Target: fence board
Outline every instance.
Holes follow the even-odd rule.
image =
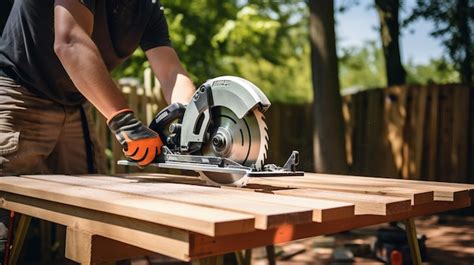
[[[435,180],[436,172],[436,164],[432,161],[435,161],[437,156],[437,140],[438,135],[437,131],[438,123],[438,109],[439,87],[437,86],[429,90],[428,94],[427,103],[427,107],[425,111],[426,122],[424,127],[425,131],[424,136],[424,144],[423,149],[424,155],[422,159],[422,167],[423,175],[426,180]]]

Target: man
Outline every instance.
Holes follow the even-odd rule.
[[[99,159],[101,155],[96,145],[93,129],[84,109],[86,100],[96,107],[107,119],[109,127],[123,146],[124,154],[144,167],[159,154],[162,143],[158,135],[140,122],[128,107],[125,99],[110,77],[109,72],[129,57],[138,46],[144,50],[154,72],[159,79],[168,102],[188,103],[195,88],[171,46],[166,20],[158,0],[15,0],[0,41],[0,176],[27,174],[72,174],[103,173],[104,166]]]
[[[160,151],[161,142],[157,134],[139,122],[128,108],[126,101],[110,77],[109,72],[129,57],[137,47],[141,46],[162,86],[168,101],[186,103],[194,93],[194,86],[180,63],[175,51],[171,48],[166,20],[158,0],[49,0],[45,1],[27,0],[16,0],[4,30],[0,44],[0,175],[37,174],[57,173],[70,174],[92,173],[102,168],[95,155],[94,165],[87,165],[93,155],[88,149],[93,150],[95,140],[89,126],[85,125],[85,115],[81,106],[87,98],[107,119],[109,127],[123,146],[126,155],[143,166],[148,165]]]

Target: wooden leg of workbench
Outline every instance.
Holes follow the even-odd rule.
[[[412,261],[412,264],[417,265],[421,265],[422,263],[420,250],[419,246],[414,218],[411,218],[404,220],[405,228],[407,235],[408,242],[410,249]]]
[[[223,265],[224,263],[224,256],[222,255],[218,256],[215,256],[203,258],[199,259],[197,263],[199,265]]]
[[[236,251],[235,253],[238,265],[250,265],[251,263],[252,249],[245,249],[247,250],[240,251]]]
[[[22,214],[21,216],[16,231],[15,229],[13,244],[11,253],[9,261],[9,265],[16,265],[27,233],[31,219],[31,216],[26,215]]]
[[[275,252],[275,246],[273,245],[269,245],[267,246],[266,247],[266,251],[267,255],[268,265],[276,265]]]
[[[66,246],[65,257],[81,264],[113,264],[117,261],[139,256],[152,255],[153,253],[147,250],[136,247],[117,241],[103,237],[84,231],[68,227],[66,234]]]

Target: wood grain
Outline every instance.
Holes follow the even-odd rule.
[[[374,195],[342,192],[330,191],[314,189],[293,189],[289,190],[274,191],[277,194],[281,194],[306,197],[310,198],[327,199],[346,202],[352,202],[355,206],[355,215],[390,215],[411,210],[411,205],[410,200],[396,197]]]
[[[217,255],[230,252],[236,249],[245,249],[268,245],[277,244],[304,238],[335,233],[350,230],[355,228],[402,220],[418,216],[429,215],[440,212],[468,207],[472,204],[470,198],[465,198],[454,202],[441,201],[443,202],[434,202],[423,205],[415,205],[411,211],[403,212],[392,215],[358,215],[350,219],[343,219],[325,223],[315,223],[299,225],[292,225],[282,226],[278,228],[263,231],[259,230],[241,235],[238,237],[227,236],[219,237],[209,237],[195,234],[191,234],[190,240],[193,247],[190,252],[191,258],[199,258],[205,256]]]
[[[99,235],[135,246],[158,253],[165,253],[169,256],[182,260],[189,260],[189,232],[182,230],[140,220],[93,210],[25,196],[6,192],[0,192],[0,207],[6,209],[67,226]]]
[[[195,186],[180,184],[175,185],[166,183],[112,183],[102,180],[59,175],[32,175],[23,177],[45,181],[60,183],[84,187],[97,188],[103,190],[119,192],[166,200],[183,203],[233,211],[241,213],[250,214],[255,217],[255,228],[261,229],[265,229],[278,226],[285,223],[305,223],[312,222],[313,210],[308,208],[296,206],[284,205],[259,201],[250,199],[244,201],[229,197],[224,193],[215,194],[216,188]]]
[[[131,216],[135,218],[147,221],[175,227],[212,236],[223,234],[227,234],[240,233],[246,231],[250,231],[254,229],[254,218],[250,215],[203,207],[146,197],[127,193],[113,192],[101,189],[74,186],[57,183],[25,178],[11,177],[3,177],[0,182],[0,190],[5,190],[13,193],[40,198],[48,200],[124,216]]]
[[[127,259],[135,257],[155,254],[154,252],[130,245],[114,240],[90,233],[90,232],[79,230],[71,227],[67,227],[66,236],[66,240],[65,257],[81,264],[100,264],[107,262]]]
[[[306,177],[296,177],[291,179],[291,183],[289,178],[284,179],[276,178],[269,178],[254,180],[250,182],[251,184],[276,186],[296,188],[313,188],[323,190],[356,193],[363,194],[380,195],[410,199],[413,205],[428,203],[434,201],[434,192],[426,190],[418,190],[410,188],[400,187],[393,187],[386,185],[377,185],[377,183],[371,183],[367,181],[352,180],[348,180],[345,178],[317,178],[305,176]]]
[[[443,201],[452,201],[457,197],[469,196],[469,192],[474,191],[474,185],[470,184],[462,184],[433,182],[409,180],[392,179],[386,178],[364,177],[348,176],[327,174],[305,173],[304,177],[290,177],[268,178],[253,180],[249,183],[280,186],[286,184],[286,187],[291,187],[295,188],[302,187],[304,188],[313,187],[317,188],[317,184],[326,185],[328,180],[335,183],[332,186],[338,187],[337,183],[344,183],[344,190],[349,191],[357,191],[359,186],[363,190],[367,190],[367,193],[372,194],[383,193],[384,191],[389,192],[392,197],[397,194],[405,196],[410,195],[404,191],[411,190],[418,190],[422,196],[426,196],[426,192],[433,192],[434,200]],[[300,186],[304,184],[306,186]]]

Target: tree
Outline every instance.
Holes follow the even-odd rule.
[[[406,65],[407,73],[408,71],[407,79],[407,83],[410,84],[426,85],[427,84],[445,84],[454,83],[458,82],[459,78],[459,72],[457,72],[453,64],[443,58],[439,59],[431,59],[428,64],[418,65],[414,65],[411,61]]]
[[[454,1],[434,0],[418,0],[415,8],[405,22],[407,24],[421,18],[433,21],[436,28],[431,32],[432,37],[440,38],[448,51],[452,60],[460,73],[462,83],[467,84],[472,84],[474,51],[472,28],[474,17],[474,8],[472,0],[458,0]]]
[[[342,113],[342,102],[339,90],[338,65],[336,51],[336,46],[334,12],[334,4],[333,0],[309,0],[310,14],[310,35],[311,55],[312,75],[314,99],[313,103],[314,107],[314,147],[315,169],[318,172],[337,173],[346,173],[348,168],[347,165],[344,141],[344,127]]]
[[[406,80],[406,73],[401,61],[399,41],[400,30],[399,19],[400,0],[375,0],[376,5],[380,20],[380,32],[385,59],[385,64],[388,86],[404,84]]]
[[[181,60],[196,84],[200,84],[210,78],[222,75],[236,75],[250,80],[263,90],[272,102],[299,103],[307,103],[312,101],[309,67],[309,45],[307,37],[307,17],[309,12],[306,5],[298,0],[284,0],[279,2],[250,0],[244,1],[229,1],[221,2],[214,0],[186,1],[182,0],[162,0],[169,27],[173,47],[177,50]],[[125,76],[138,77],[143,77],[143,70],[149,66],[144,53],[139,48],[125,63],[113,72],[113,76],[117,79]]]

